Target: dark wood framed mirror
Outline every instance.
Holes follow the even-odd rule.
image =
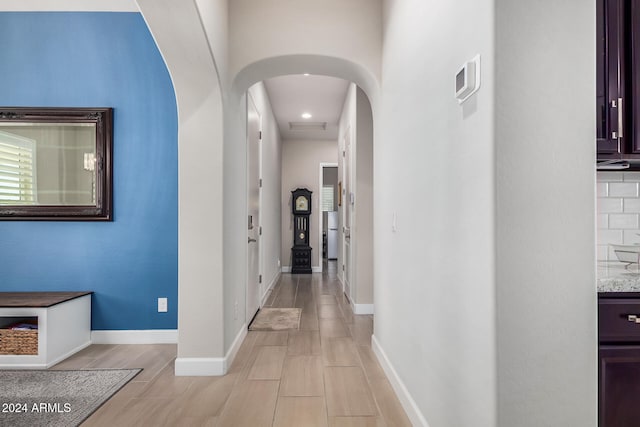
[[[112,168],[113,108],[52,108],[0,107],[0,220],[25,220],[112,221]]]

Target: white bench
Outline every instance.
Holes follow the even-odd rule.
[[[91,344],[91,292],[0,292],[0,329],[5,328],[13,324],[25,321],[37,322],[38,328],[38,347],[37,354],[0,354],[0,369],[18,368],[35,369],[44,369],[52,366]]]

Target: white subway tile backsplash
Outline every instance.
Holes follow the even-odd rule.
[[[599,182],[596,184],[597,192],[597,197],[607,197],[608,195],[608,183],[604,182]]]
[[[624,213],[640,213],[640,199],[634,198],[626,198],[623,202],[623,209]]]
[[[623,233],[623,244],[628,245],[640,244],[640,230],[636,229],[633,229],[629,230],[624,230]]]
[[[623,230],[628,229],[638,229],[638,214],[609,214],[609,222],[608,229],[621,229]]]
[[[608,184],[608,195],[611,197],[638,197],[638,182],[623,182],[621,183],[615,182]]]
[[[606,245],[611,244],[623,244],[623,230],[607,230],[601,229],[597,231],[598,237],[598,244],[602,244]]]
[[[628,181],[639,182],[640,180],[640,172],[624,172],[623,175],[623,179],[626,183]]]
[[[623,198],[598,198],[597,203],[598,209],[598,213],[623,213]]]
[[[596,218],[597,226],[597,260],[618,260],[610,244],[640,244],[640,172],[597,172],[597,214]]]
[[[601,172],[597,172],[597,181],[600,182],[619,182],[623,181],[623,173],[621,172],[613,172],[609,171],[605,172],[603,171],[599,171]]]

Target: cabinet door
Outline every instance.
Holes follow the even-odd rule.
[[[640,426],[640,345],[628,346],[618,345],[600,346],[599,355],[600,362],[599,367],[599,427],[635,427]]]
[[[624,61],[623,36],[624,32],[623,17],[623,0],[597,0],[596,27],[597,44],[596,48],[597,112],[597,148],[598,154],[619,154],[623,146],[623,140],[620,136],[619,122],[622,117],[619,102],[624,92]]]
[[[628,18],[627,22],[628,28],[628,32],[626,35],[626,41],[628,44],[628,62],[627,73],[625,79],[627,86],[627,99],[629,99],[629,111],[625,118],[628,123],[631,134],[629,135],[630,145],[630,151],[635,154],[640,154],[640,53],[640,3],[636,0],[627,0],[628,4],[628,8],[627,12]]]

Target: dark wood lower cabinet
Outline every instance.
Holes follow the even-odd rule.
[[[640,427],[640,345],[601,345],[599,351],[600,366],[599,371],[599,427]]]
[[[604,292],[599,294],[598,305],[599,365],[599,427],[640,427],[640,293],[632,292]]]

